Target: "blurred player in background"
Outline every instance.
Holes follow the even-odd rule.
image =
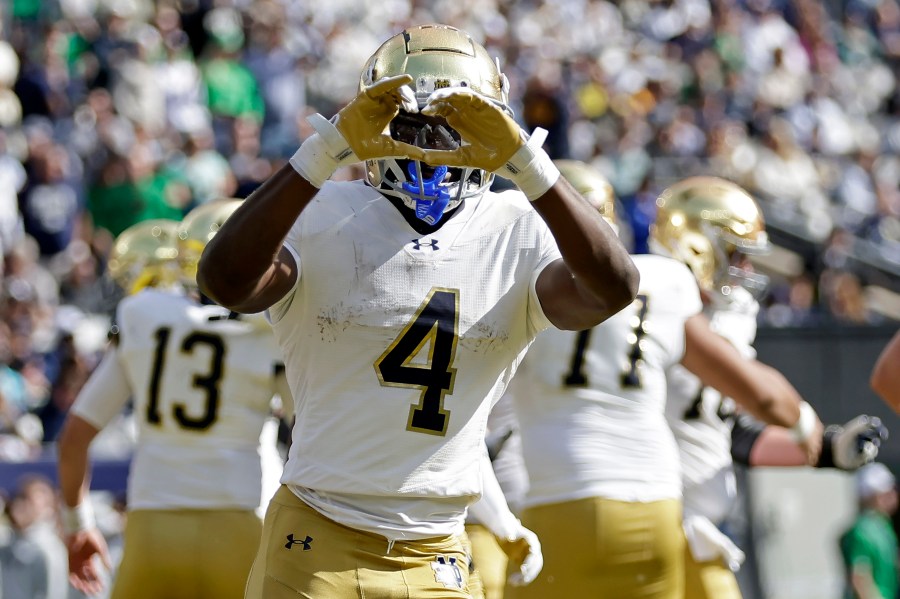
[[[728,342],[713,332],[703,314],[697,283],[687,266],[671,258],[647,254],[631,256],[642,275],[638,295],[632,305],[594,328],[578,332],[547,330],[537,337],[512,385],[529,482],[522,522],[537,533],[544,549],[545,567],[535,582],[526,587],[506,589],[508,598],[584,597],[681,599],[684,585],[681,486],[677,444],[665,418],[666,369],[680,363],[710,384],[740,399],[748,408],[769,421],[790,427],[801,421],[801,397],[763,365],[745,360]],[[608,219],[613,220],[614,197],[610,184],[588,164],[557,160],[561,172]]]
[[[261,496],[260,434],[275,394],[281,394],[291,404],[282,373],[281,360],[271,329],[261,316],[243,317],[205,301],[196,291],[195,272],[201,250],[241,201],[223,200],[204,204],[190,212],[182,223],[154,222],[137,224],[117,237],[109,272],[129,294],[119,303],[110,348],[74,403],[59,442],[59,479],[66,508],[65,525],[71,583],[88,594],[99,590],[101,579],[96,556],[109,567],[106,544],[95,524],[89,498],[89,447],[96,434],[132,400],[139,433],[128,482],[128,516],[123,557],[112,590],[113,599],[241,598],[261,530],[257,509]]]
[[[733,571],[738,568],[745,555],[718,527],[729,513],[737,491],[732,466],[734,461],[753,466],[794,466],[809,465],[853,470],[874,459],[887,431],[878,419],[862,415],[842,426],[831,426],[823,430],[813,409],[804,402],[802,418],[794,428],[767,426],[745,412],[737,413],[733,402],[707,386],[695,374],[678,364],[667,372],[668,388],[667,418],[678,443],[684,487],[685,530],[688,542],[686,565],[686,598],[691,599],[733,599],[741,597]],[[755,338],[758,303],[751,291],[763,290],[767,279],[752,271],[746,255],[767,252],[768,245],[762,213],[753,198],[737,185],[716,177],[694,177],[678,182],[664,191],[657,200],[657,219],[650,232],[650,247],[655,253],[675,258],[687,265],[698,283],[710,326],[738,350],[747,362],[757,363],[752,345]],[[764,367],[784,385],[791,385],[773,369]]]
[[[241,312],[267,309],[280,344],[298,408],[282,489],[272,499],[246,596],[254,598],[295,597],[467,597],[469,557],[461,541],[467,509],[483,491],[480,476],[488,411],[502,394],[522,355],[538,332],[551,326],[576,330],[597,324],[629,303],[637,286],[637,271],[613,231],[562,177],[542,147],[543,134],[528,135],[512,118],[507,93],[510,85],[489,53],[461,30],[438,24],[411,27],[383,43],[362,69],[358,94],[330,121],[316,114],[309,120],[318,132],[305,140],[288,164],[253,193],[207,247],[200,265],[201,283],[211,296]],[[343,163],[367,161],[367,181],[335,182],[328,179]],[[494,172],[504,173],[518,187],[501,193],[489,192]],[[529,542],[512,538],[526,553]]]
[[[490,465],[511,514],[517,518],[520,514],[528,483],[522,455],[521,440],[511,392],[506,392],[494,406],[488,417],[486,444]],[[466,530],[471,542],[474,562],[482,583],[485,599],[502,599],[509,575],[514,573],[507,573],[508,557],[500,540],[478,516],[478,503],[470,511],[466,521]]]

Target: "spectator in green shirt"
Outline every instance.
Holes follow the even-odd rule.
[[[258,83],[252,73],[242,62],[241,53],[245,40],[240,25],[240,15],[235,9],[222,7],[211,10],[204,19],[204,25],[210,35],[210,41],[206,51],[207,55],[201,63],[201,74],[206,87],[209,108],[213,115],[230,118],[243,117],[251,117],[262,123],[265,111],[263,100]]]
[[[856,485],[860,508],[860,512],[850,528],[840,539],[840,547],[848,577],[847,599],[898,599],[898,541],[891,522],[891,517],[898,507],[898,497],[894,474],[882,463],[872,463],[858,470],[856,474]]]

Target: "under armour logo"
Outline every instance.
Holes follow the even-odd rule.
[[[432,251],[436,251],[439,249],[437,240],[433,240],[429,242],[424,243],[419,240],[420,239],[416,239],[412,241],[413,249],[418,250],[422,249],[424,245],[424,247],[431,247]]]
[[[293,545],[297,544],[301,544],[303,547],[303,551],[311,550],[311,543],[313,540],[308,534],[303,540],[295,539],[293,534],[288,534],[286,538],[288,542],[284,545],[286,549],[291,549]]]

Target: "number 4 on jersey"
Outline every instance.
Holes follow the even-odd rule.
[[[442,436],[446,433],[450,412],[443,407],[444,397],[452,392],[456,371],[453,366],[458,338],[458,315],[459,303],[458,290],[433,288],[409,323],[374,364],[380,383],[385,386],[421,389],[419,403],[411,405],[406,430]],[[422,352],[427,344],[427,360],[414,363],[414,359]]]

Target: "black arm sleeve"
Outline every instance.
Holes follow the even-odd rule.
[[[827,427],[823,434],[822,448],[817,462],[815,465],[816,468],[835,468],[833,448],[834,437],[841,432],[841,428],[833,425]]]
[[[754,445],[764,429],[766,425],[758,420],[746,414],[736,414],[733,418],[733,425],[731,433],[731,454],[734,462],[739,464],[750,466],[750,456]]]

